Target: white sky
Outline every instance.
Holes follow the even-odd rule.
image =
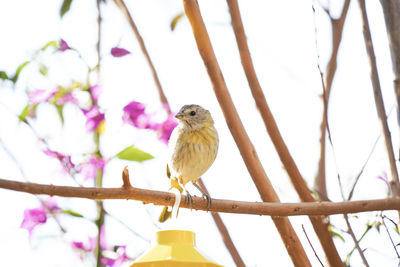
[[[322,115],[321,86],[317,65],[312,1],[243,1],[239,2],[250,48],[260,83],[286,143],[308,184],[312,186],[317,167],[319,154],[319,125]],[[145,42],[173,111],[177,111],[183,104],[196,103],[208,108],[213,115],[221,139],[218,158],[203,178],[213,198],[261,201],[226,125],[203,64],[199,56],[187,18],[180,21],[173,33],[169,29],[170,20],[183,10],[182,1],[126,1]],[[120,172],[125,165],[129,165],[133,184],[139,187],[166,190],[169,182],[165,178],[166,146],[157,141],[153,133],[138,131],[121,123],[122,107],[132,100],[145,102],[151,111],[159,109],[158,95],[147,64],[128,24],[111,0],[103,6],[102,74],[101,81],[104,90],[99,102],[106,115],[106,132],[101,143],[104,156],[111,156],[132,144],[154,155],[155,159],[141,164],[112,160],[107,167],[104,180],[105,187],[121,186]],[[365,52],[357,0],[351,2],[339,56],[338,69],[332,91],[329,118],[337,166],[336,170],[332,151],[329,147],[327,168],[329,196],[334,201],[341,201],[336,176],[337,169],[348,192],[380,132],[369,76],[369,67]],[[1,41],[0,46],[0,69],[12,74],[18,65],[32,56],[35,51],[51,40],[62,38],[71,46],[79,50],[87,62],[93,65],[96,58],[95,46],[97,37],[95,1],[74,1],[70,12],[60,21],[58,14],[61,1],[0,0]],[[25,90],[46,89],[75,80],[85,80],[84,69],[73,51],[42,59],[51,67],[50,80],[39,78],[34,63],[25,70],[16,89],[11,89],[8,83],[0,82],[0,138],[21,164],[30,180],[38,183],[72,184],[71,180],[60,175],[58,162],[51,160],[41,152],[41,147],[27,127],[17,123],[16,116],[26,104]],[[0,204],[3,214],[0,224],[0,248],[3,264],[7,266],[85,266],[64,240],[83,240],[96,234],[95,227],[83,219],[62,218],[62,225],[68,229],[68,236],[62,237],[53,219],[35,230],[31,245],[26,231],[19,228],[24,209],[37,207],[39,203],[34,196],[0,189]],[[226,3],[220,0],[199,2],[224,77],[243,122],[270,179],[283,202],[299,201],[259,117],[242,69]],[[292,265],[270,217],[230,214],[221,214],[238,249],[247,266]],[[85,133],[83,116],[71,107],[66,109],[66,126],[62,128],[54,111],[44,106],[38,112],[37,129],[41,136],[50,137],[49,142],[53,149],[75,154],[87,152],[92,148],[91,137]],[[209,214],[204,212],[181,210],[178,222],[158,226],[164,229],[178,226],[195,231],[199,248],[218,263],[231,267],[233,263]],[[394,106],[391,65],[383,17],[379,1],[367,1],[382,88],[387,111]],[[143,206],[139,201],[105,201],[106,209],[149,240],[158,229],[154,224],[161,209],[152,205]],[[386,196],[386,187],[377,177],[387,169],[383,145],[380,141],[356,190],[355,199],[381,198]],[[371,266],[393,266],[397,260],[385,232],[369,234],[362,243]],[[108,241],[113,244],[128,244],[129,255],[133,257],[148,248],[148,243],[136,237],[112,219],[107,219]],[[316,18],[319,52],[323,71],[330,54],[330,24],[323,11],[317,7]],[[300,228],[303,223],[318,254],[323,254],[307,217],[295,217],[290,219],[313,264],[319,266]],[[95,218],[94,201],[57,198],[61,206]],[[23,180],[18,168],[6,153],[0,148],[0,178]],[[354,220],[356,233],[359,237],[373,213],[367,213]],[[116,44],[133,52],[124,58],[112,58],[108,51]],[[349,237],[344,234],[346,242],[334,239],[343,258],[353,246]],[[398,132],[394,111],[389,118],[395,148],[398,152]],[[341,216],[331,216],[334,224],[345,229]],[[358,267],[361,263],[358,254],[353,254],[351,264]],[[334,15],[340,8],[333,6]]]

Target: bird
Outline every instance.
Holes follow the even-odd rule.
[[[168,145],[169,149],[169,160],[167,164],[167,175],[171,181],[171,186],[170,190],[174,188],[178,189],[181,194],[184,190],[186,194],[186,200],[191,206],[193,201],[192,197],[185,187],[190,181],[198,189],[207,200],[207,207],[210,208],[211,204],[211,198],[196,182],[210,167],[213,163],[216,157],[218,151],[219,141],[218,133],[214,126],[214,121],[209,111],[198,105],[194,104],[184,105],[175,116],[180,121],[171,134]],[[171,216],[172,212],[165,206],[159,217],[159,222],[164,222]]]

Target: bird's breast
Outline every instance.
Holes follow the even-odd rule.
[[[171,141],[175,142],[170,160],[172,175],[182,180],[184,184],[190,181],[196,181],[203,173],[207,171],[214,161],[218,150],[218,136],[216,131],[214,128],[206,127],[208,128],[203,128],[197,131],[185,132],[186,131],[177,132],[175,137],[172,137]]]

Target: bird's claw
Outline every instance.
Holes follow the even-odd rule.
[[[207,201],[207,211],[211,210],[210,209],[212,200],[210,196],[206,194],[203,195]]]
[[[193,199],[193,197],[187,192],[186,191],[186,196],[185,203],[189,204],[190,208],[191,209],[192,209]]]

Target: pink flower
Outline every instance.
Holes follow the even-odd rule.
[[[78,99],[70,92],[65,94],[61,97],[57,98],[56,103],[57,105],[61,106],[68,102],[70,102],[76,105],[78,104]]]
[[[111,50],[111,52],[112,56],[117,57],[122,57],[127,55],[131,53],[131,52],[123,48],[115,47],[114,46]]]
[[[56,211],[60,210],[60,208],[57,203],[54,197],[49,197],[43,202],[42,206],[47,210],[52,211]]]
[[[97,237],[88,237],[87,241],[85,242],[77,241],[73,241],[71,242],[71,246],[76,249],[78,249],[86,252],[90,252],[94,250],[96,248],[97,244]],[[100,247],[103,251],[104,250],[108,249],[105,238],[105,228],[103,224],[100,230],[100,241],[99,239]]]
[[[97,102],[100,94],[101,92],[101,88],[97,83],[96,85],[90,86],[90,90],[92,97],[95,102]]]
[[[81,164],[81,168],[80,172],[84,175],[86,181],[88,179],[93,179],[96,177],[97,171],[98,170],[104,170],[104,167],[106,163],[106,160],[102,158],[100,158],[94,155],[92,155],[88,161],[84,163]]]
[[[28,230],[29,236],[30,238],[32,234],[32,232],[36,226],[42,224],[46,223],[47,219],[47,215],[43,206],[42,207],[33,209],[26,209],[24,212],[24,217],[20,227],[25,229]]]
[[[145,112],[145,105],[142,103],[134,101],[128,103],[123,109],[124,112],[123,119],[124,122],[132,125],[137,128],[142,129],[153,129],[156,124],[151,120],[151,116]]]
[[[173,115],[169,115],[167,119],[163,122],[159,124],[157,128],[157,132],[159,133],[159,140],[166,144],[168,144],[169,139],[173,130],[178,124],[178,123]]]
[[[62,39],[60,41],[59,51],[62,51],[63,52],[70,49],[70,48],[66,41]]]
[[[75,166],[72,162],[71,160],[71,156],[67,155],[65,155],[56,151],[53,151],[49,149],[47,149],[43,151],[46,155],[50,156],[50,157],[58,159],[59,161],[62,165],[64,171],[68,173],[71,173]]]
[[[387,174],[387,173],[388,172],[384,171],[381,176],[380,174],[377,178],[381,180],[387,184],[389,187],[389,180]]]
[[[104,224],[103,224],[100,229],[100,238],[99,242],[100,244],[100,248],[103,250],[109,249],[111,247],[109,246],[108,245],[106,241],[105,226]]]
[[[84,114],[86,117],[86,129],[89,131],[94,131],[105,118],[105,115],[99,111],[99,110],[98,106],[94,105],[88,110],[83,110]]]
[[[32,92],[28,93],[28,99],[30,100],[31,104],[35,104],[49,101],[59,90],[59,88],[55,88],[51,90],[48,90],[38,89]]]
[[[101,261],[102,263],[112,267],[117,267],[122,266],[122,264],[126,261],[131,260],[129,259],[131,258],[127,257],[126,250],[126,246],[120,246],[117,250],[116,252],[117,256],[115,259],[107,258],[101,258]]]
[[[95,237],[89,237],[86,242],[77,241],[73,241],[71,242],[71,246],[76,249],[82,250],[88,252],[90,252],[94,250],[96,246],[97,240],[97,238]]]
[[[173,115],[169,115],[167,119],[161,123],[157,123],[152,120],[152,116],[145,112],[145,106],[143,103],[132,101],[123,108],[124,112],[123,119],[124,122],[132,125],[137,128],[142,129],[150,129],[158,132],[159,136],[159,140],[166,144],[168,144],[169,139],[171,134],[173,130],[178,124],[176,120]],[[165,110],[169,111],[169,107],[166,103],[162,106]]]

